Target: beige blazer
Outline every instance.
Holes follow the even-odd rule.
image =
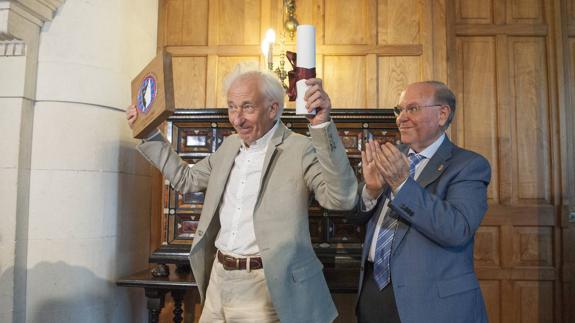
[[[323,267],[313,250],[309,232],[308,209],[311,194],[325,208],[335,210],[348,210],[353,208],[357,199],[357,182],[336,129],[332,121],[327,127],[317,129],[309,128],[311,138],[292,132],[280,123],[270,142],[265,156],[260,189],[255,207],[253,218],[256,239],[261,253],[265,275],[272,301],[281,321],[298,323],[307,322],[313,323],[332,322],[338,315],[322,272]],[[232,135],[225,140],[217,151],[190,168],[160,135],[140,144],[137,149],[162,172],[176,190],[183,192],[205,191],[204,205],[189,258],[203,303],[216,251],[214,244],[220,225],[218,210],[229,175],[241,143],[238,135]]]

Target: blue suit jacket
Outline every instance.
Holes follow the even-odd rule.
[[[399,218],[398,225],[393,241],[390,263],[391,269],[391,277],[400,318],[403,323],[436,322],[440,323],[473,322],[487,322],[486,310],[473,264],[474,235],[482,220],[487,209],[487,187],[490,181],[491,171],[488,161],[476,153],[457,147],[446,137],[444,141],[425,167],[416,181],[409,178],[390,204],[388,215]],[[369,212],[358,211],[360,215],[355,220],[362,222],[367,222],[366,237],[363,250],[362,264],[366,261],[378,217],[382,210],[386,194],[383,194],[376,207]],[[360,282],[360,293],[364,272],[362,267]],[[407,147],[403,147],[402,151],[407,152]]]

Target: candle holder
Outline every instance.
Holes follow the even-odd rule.
[[[286,42],[286,34],[293,40],[299,23],[295,17],[295,0],[284,0],[282,10],[283,32],[282,30],[279,43],[280,49],[279,62],[274,70],[273,57],[273,45],[275,42],[275,34],[272,29],[268,30],[266,33],[266,37],[262,43],[262,52],[266,58],[268,70],[276,75],[286,90],[289,86],[285,83],[288,73],[285,68],[286,56],[286,50],[285,46]]]

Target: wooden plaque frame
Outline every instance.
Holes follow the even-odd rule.
[[[134,138],[144,138],[155,128],[168,118],[175,111],[173,83],[172,63],[171,54],[162,51],[131,81],[132,97],[132,102],[136,107],[138,111],[138,116],[134,124],[133,131]]]

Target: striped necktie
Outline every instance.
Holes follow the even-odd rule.
[[[387,212],[383,219],[376,243],[374,267],[374,277],[379,288],[382,289],[388,285],[390,281],[390,259],[393,239],[397,225],[397,218],[390,216],[391,212]],[[409,159],[409,177],[414,178],[415,174],[415,170],[418,163],[426,157],[414,153],[410,153],[408,157]]]

